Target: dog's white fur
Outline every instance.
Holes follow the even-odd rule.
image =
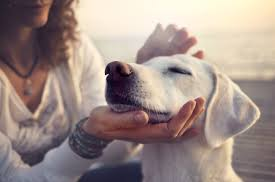
[[[142,103],[143,107],[159,111],[166,111],[171,114],[167,116],[160,116],[151,114],[149,118],[160,119],[168,119],[177,113],[181,106],[189,100],[202,96],[207,99],[206,108],[205,112],[196,123],[193,127],[200,129],[201,131],[199,135],[191,139],[185,139],[181,142],[153,144],[145,144],[142,157],[142,166],[144,178],[144,182],[235,182],[242,181],[234,171],[231,164],[232,153],[233,137],[243,132],[255,123],[259,117],[260,113],[256,105],[226,76],[205,61],[201,61],[189,56],[181,55],[177,55],[169,57],[161,57],[155,58],[141,65],[135,64],[129,64],[136,75],[136,80],[130,91],[133,99]],[[190,72],[192,75],[177,73],[170,71],[172,67]],[[109,103],[112,108],[119,110],[123,108],[128,108],[129,106],[120,106]]]

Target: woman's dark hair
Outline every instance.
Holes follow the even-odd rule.
[[[78,40],[77,33],[77,22],[74,10],[74,6],[76,6],[79,0],[54,0],[53,4],[50,11],[48,21],[45,25],[38,30],[38,39],[40,51],[43,57],[47,58],[47,62],[43,65],[51,66],[55,66],[69,59],[68,51],[69,49],[69,45],[73,42]]]

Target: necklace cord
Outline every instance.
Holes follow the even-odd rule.
[[[6,65],[18,76],[25,79],[29,78],[32,74],[38,62],[38,60],[39,56],[37,55],[36,55],[30,70],[25,74],[20,73],[11,63],[7,61],[4,57],[0,56],[0,61],[4,63]]]

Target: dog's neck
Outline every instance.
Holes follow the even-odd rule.
[[[142,158],[143,170],[144,178],[144,182],[166,182],[170,181],[177,182],[196,182],[200,181],[205,182],[214,181],[214,179],[221,179],[218,181],[232,181],[232,179],[238,179],[235,181],[239,181],[239,179],[233,170],[231,165],[232,147],[232,139],[227,142],[219,148],[215,149],[210,148],[205,145],[202,145],[200,137],[195,137],[195,138],[178,143],[164,144],[149,144],[144,146]]]

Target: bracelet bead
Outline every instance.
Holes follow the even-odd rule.
[[[73,131],[69,137],[69,145],[72,150],[77,154],[82,157],[88,159],[92,159],[97,158],[101,156],[103,152],[103,150],[111,141],[112,140],[101,139],[86,132],[84,130],[82,127],[85,121],[87,121],[88,118],[84,118],[78,122],[74,131]]]

